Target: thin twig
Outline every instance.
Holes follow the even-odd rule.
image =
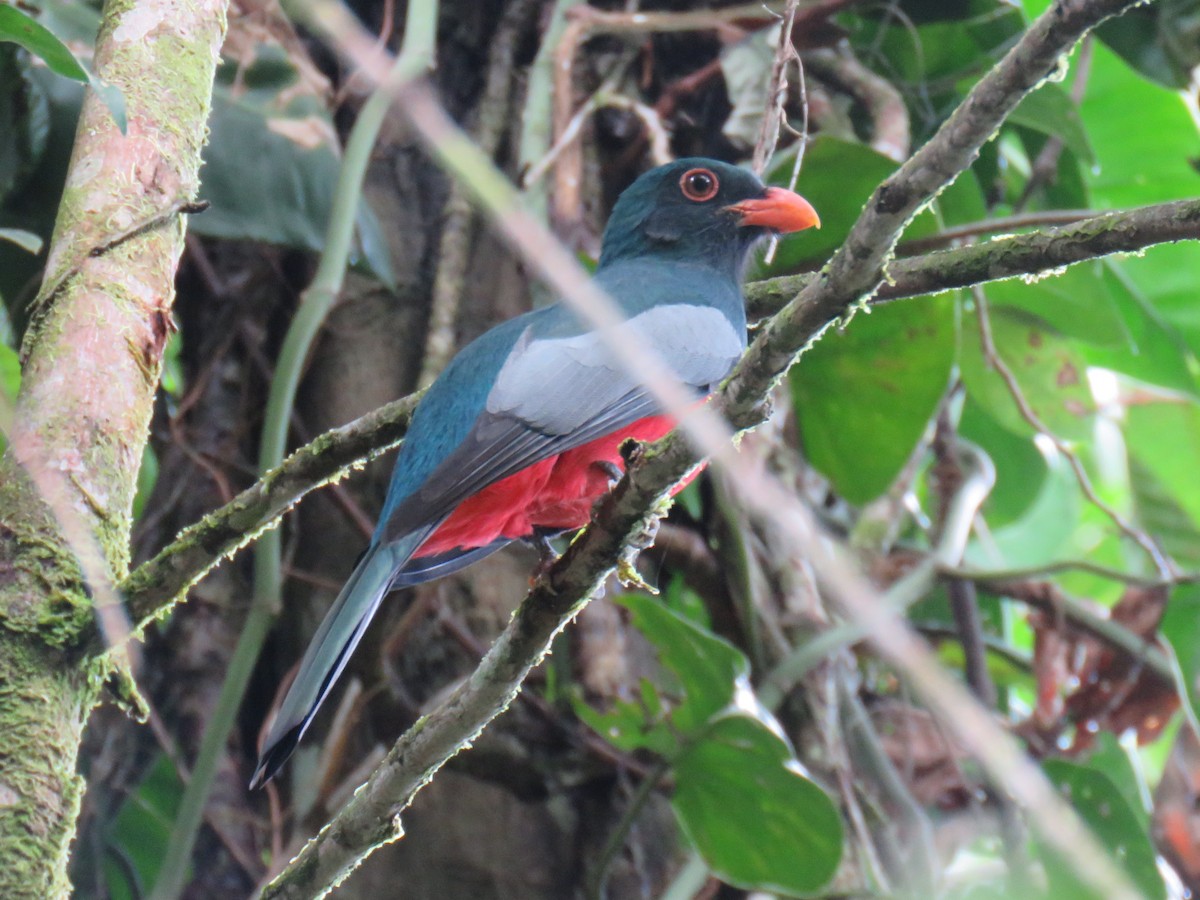
[[[787,67],[792,60],[798,58],[792,39],[798,0],[788,0],[780,27],[779,41],[773,61],[769,81],[769,90],[752,157],[751,170],[761,176],[775,151],[782,126],[786,118],[786,103],[788,96]]]
[[[1025,228],[1072,224],[1084,219],[1096,218],[1096,210],[1081,209],[1077,210],[1053,210],[1024,213],[978,221],[944,229],[932,235],[901,241],[897,247],[897,254],[903,256],[926,252],[955,244],[956,242],[988,234],[1002,234]]]

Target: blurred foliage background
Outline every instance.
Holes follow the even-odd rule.
[[[823,335],[779,389],[774,420],[742,443],[811,504],[832,538],[851,547],[883,590],[892,586],[936,545],[956,490],[996,473],[960,567],[906,612],[944,660],[1022,741],[1147,897],[1184,896],[1200,887],[1200,760],[1195,703],[1200,683],[1200,316],[1197,248],[1186,242],[968,290],[878,305]],[[506,714],[432,782],[404,818],[406,839],[377,853],[336,892],[339,897],[475,898],[828,896],[1083,897],[1066,863],[1038,845],[1011,806],[849,624],[832,617],[804,559],[736,503],[736,488],[706,474],[683,494],[641,565],[658,598],[614,590],[590,605]],[[766,174],[785,184],[802,151],[798,188],[821,213],[823,230],[785,239],[751,279],[816,270],[841,242],[873,188],[937,127],[1047,4],[1041,0],[805,0],[789,36],[768,7],[646,1],[644,27],[570,32],[572,0],[442,0],[434,81],[444,102],[582,257],[594,258],[607,209],[636,174],[669,156],[704,155],[748,163],[757,143],[778,43],[790,39],[803,60],[804,79],[791,72],[786,128]],[[285,602],[217,763],[194,853],[180,860],[166,851],[202,737],[214,714],[252,591],[248,553],[220,567],[146,641],[142,674],[153,717],[144,728],[111,707],[96,711],[81,760],[89,783],[73,864],[78,897],[149,897],[165,867],[186,867],[182,897],[246,897],[343,803],[397,736],[471,668],[527,589],[533,554],[517,549],[390,602],[284,777],[256,795],[244,788],[273,696],[369,535],[391,462],[386,458],[306,501],[284,521]],[[235,0],[216,90],[201,193],[211,208],[191,218],[168,361],[137,503],[136,557],[147,559],[179,530],[253,481],[265,400],[284,333],[323,248],[343,142],[367,89],[273,3]],[[1195,68],[1200,62],[1200,2],[1163,0],[1105,25],[1016,110],[970,169],[910,224],[900,256],[1074,221],[1096,212],[1200,195]],[[310,358],[290,422],[294,445],[412,390],[445,364],[447,351],[547,297],[467,208],[403,126],[388,123],[375,150],[356,220],[353,273]],[[100,11],[87,0],[24,0],[0,14],[0,415],[9,415],[20,379],[17,352],[54,219]],[[350,8],[390,46],[402,38],[403,3],[353,0]],[[570,122],[554,121],[553,91],[571,98]],[[699,31],[672,18],[683,11],[711,17]],[[632,18],[632,4],[594,4]]]

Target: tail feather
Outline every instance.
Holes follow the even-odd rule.
[[[392,543],[372,545],[361,559],[311,640],[294,679],[275,717],[263,746],[258,765],[250,783],[251,789],[260,787],[272,778],[291,755],[317,711],[343,670],[390,587],[397,571],[402,568],[429,533],[422,531]]]

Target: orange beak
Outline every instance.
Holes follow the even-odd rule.
[[[792,233],[812,227],[820,228],[820,219],[809,202],[796,193],[780,187],[768,187],[762,197],[739,202],[725,208],[739,215],[739,226],[760,226],[782,234]]]

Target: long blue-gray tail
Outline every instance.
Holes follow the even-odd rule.
[[[251,789],[262,786],[276,774],[295,749],[310,722],[340,675],[396,576],[429,533],[425,530],[388,544],[372,544],[359,562],[310,642],[296,675],[271,726],[250,785]]]

